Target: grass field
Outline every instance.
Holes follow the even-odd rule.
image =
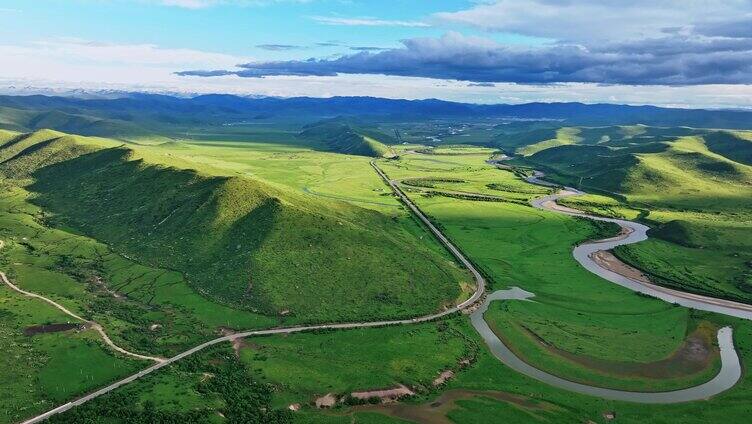
[[[270,411],[284,411],[289,404],[300,403],[302,410],[288,417],[296,422],[335,422],[340,416],[348,416],[353,412],[343,405],[336,406],[330,414],[318,412],[312,405],[316,397],[331,393],[344,395],[354,391],[393,387],[398,384],[404,384],[426,393],[434,392],[433,381],[441,372],[451,368],[459,373],[461,359],[473,360],[478,351],[475,342],[467,338],[465,318],[457,318],[448,322],[423,324],[412,326],[311,333],[244,339],[235,351],[227,344],[202,352],[124,388],[58,418],[52,422],[71,422],[99,411],[125,408],[125,413],[132,415],[132,422],[143,422],[146,408],[153,408],[156,414],[173,414],[175,418],[181,417],[189,422],[211,422],[212,418],[218,418],[217,411],[228,416],[241,394],[219,388],[218,383],[231,377],[223,371],[231,367],[234,378],[247,384],[244,392],[254,393],[258,401]],[[379,414],[355,412],[355,422],[394,422]],[[428,357],[420,353],[438,352]],[[377,345],[372,340],[381,340]]]
[[[318,397],[332,392],[342,397],[354,391],[363,391],[396,387],[399,383],[425,391],[433,390],[433,382],[443,370],[458,370],[461,359],[472,359],[476,353],[473,345],[467,342],[462,334],[452,322],[337,332],[298,334],[285,337],[275,337],[248,339],[241,349],[241,359],[277,388],[279,395],[274,401],[282,407],[294,403],[308,404]],[[378,344],[373,343],[374,339],[380,340]],[[421,352],[432,352],[423,356]]]
[[[438,243],[398,203],[368,165],[368,158],[316,151],[301,145],[212,139],[122,144],[45,132],[26,137],[0,132],[0,169],[6,176],[0,201],[0,237],[7,242],[0,264],[22,288],[39,292],[102,324],[118,344],[149,354],[173,353],[218,333],[219,327],[254,328],[314,321],[341,321],[417,315],[438,309],[460,298],[460,284],[470,281]],[[460,423],[484,423],[501,415],[510,422],[604,422],[603,412],[616,410],[619,422],[714,422],[747,417],[751,384],[746,376],[734,389],[710,401],[668,406],[649,406],[607,401],[554,389],[509,370],[490,355],[464,316],[412,326],[248,338],[234,348],[223,343],[53,420],[57,422],[124,422],[405,423],[416,415]],[[448,146],[413,155],[425,146],[396,146],[400,159],[378,162],[391,178],[413,180],[404,190],[487,276],[493,290],[516,285],[535,294],[532,302],[512,301],[494,304],[486,316],[496,331],[524,360],[556,375],[601,386],[639,390],[671,390],[708,380],[718,369],[712,338],[717,327],[733,323],[737,347],[748,369],[752,330],[747,322],[698,313],[641,296],[589,274],[571,256],[572,245],[610,231],[584,220],[533,209],[527,200],[550,192],[484,162],[496,149]],[[708,286],[729,294],[736,285],[724,285],[747,260],[745,256],[726,257],[710,240],[744,252],[745,216],[718,214],[700,194],[671,186],[681,179],[683,155],[697,153],[713,160],[710,173],[724,171],[713,184],[729,195],[718,202],[727,211],[739,202],[737,177],[747,175],[744,165],[733,165],[732,179],[717,163],[726,163],[693,135],[648,154],[645,169],[674,167],[662,177],[678,202],[652,207],[647,172],[628,174],[637,198],[595,195],[569,199],[570,204],[599,213],[651,221],[659,238],[634,246],[643,249],[618,253],[668,272],[679,282],[699,274],[719,279]],[[11,390],[29,385],[31,391],[12,392],[4,402],[18,409],[37,401],[17,416],[26,416],[141,365],[114,356],[87,332],[39,334],[32,350],[17,328],[4,333],[3,357],[24,356],[26,365],[49,357],[46,367],[25,368]],[[641,127],[570,130],[571,142],[536,145],[530,159],[555,149],[596,148],[614,141],[626,150],[642,136],[665,145],[667,134]],[[398,383],[411,387],[419,394],[397,406],[340,406],[317,412],[309,403],[322,394],[394,387]],[[700,365],[674,360],[689,338],[703,338],[711,354]],[[424,189],[502,195],[508,202],[474,201],[423,193]],[[15,315],[29,308],[1,297],[8,321],[29,325]],[[56,322],[55,312],[33,308],[28,323]],[[445,386],[433,388],[432,380],[449,368],[457,373]],[[64,364],[98,364],[90,374]],[[565,174],[563,164],[557,177],[574,182],[578,174]],[[294,402],[304,407],[295,413],[284,410]],[[707,169],[707,160],[701,157],[694,168]],[[690,245],[676,244],[677,231]],[[702,270],[693,261],[717,265]],[[714,217],[719,223],[699,225]],[[702,180],[702,172],[688,181]]]
[[[104,139],[83,138],[50,131],[43,131],[26,136],[0,131],[3,176],[0,200],[0,238],[5,241],[0,266],[19,287],[48,296],[84,317],[98,321],[117,344],[140,353],[168,356],[216,335],[221,327],[246,329],[313,321],[340,321],[417,315],[457,301],[461,283],[470,279],[391,196],[364,159],[342,160],[351,157],[302,149],[297,169],[307,169],[305,182],[279,170],[298,149],[276,145],[255,146],[197,142],[183,160],[183,145],[128,145]],[[131,372],[144,363],[120,360],[100,344],[94,333],[37,335],[34,349],[18,337],[18,327],[4,335],[3,357],[23,359],[28,371],[21,371],[16,384],[2,385],[9,391],[1,408],[11,414],[2,421],[14,421]],[[278,305],[269,316],[219,302],[199,284],[211,278],[226,285],[237,268],[247,271],[233,259],[248,253],[247,246],[238,254],[236,245],[249,243],[242,225],[257,226],[253,219],[243,218],[259,197],[268,199],[272,208],[287,209],[290,213],[273,215],[273,222],[280,230],[268,245],[277,250],[264,250],[254,259],[269,264],[252,283],[263,289],[263,275],[273,278],[265,303]],[[303,193],[306,182],[328,187],[335,194],[356,186],[365,202],[324,198]],[[257,187],[232,170],[232,162],[220,161],[222,166],[201,165],[224,155],[269,177]],[[186,227],[180,214],[195,217],[196,208],[208,218]],[[217,261],[201,277],[192,261]],[[192,408],[196,399],[189,396],[177,402],[176,409]],[[214,242],[221,251],[214,252],[196,246]],[[183,169],[205,167],[206,175]],[[194,228],[211,228],[214,238]],[[166,228],[170,218],[182,224]],[[16,314],[3,315],[17,324]],[[195,150],[206,149],[206,155],[198,157]],[[154,389],[163,395],[168,385]],[[317,260],[315,251],[327,256]],[[269,164],[268,155],[279,160]],[[290,252],[301,258],[290,260]]]
[[[651,380],[593,372],[583,364],[588,361],[601,364],[623,362],[646,363],[667,358],[680,347],[694,325],[687,310],[640,297],[629,291],[601,280],[580,267],[571,256],[571,247],[580,241],[597,237],[600,230],[587,221],[537,210],[528,206],[509,203],[481,202],[423,195],[416,192],[411,195],[422,210],[433,218],[494,282],[494,288],[517,286],[536,294],[535,304],[510,303],[492,314],[501,336],[530,362],[553,373],[596,384],[630,389],[669,388],[686,386],[709,379],[717,368],[717,358],[710,361],[692,376]],[[526,200],[547,192],[523,181],[511,172],[499,170],[483,163],[482,157],[464,156],[464,163],[438,161],[431,156],[403,156],[399,163],[385,163],[384,168],[390,177],[433,178],[436,185],[456,190],[461,183],[439,183],[442,177],[473,181],[473,185],[465,184],[467,191],[492,183],[505,184],[514,198]],[[556,351],[585,358],[579,364]],[[556,348],[554,352],[541,348],[541,342]],[[504,191],[495,190],[495,194],[504,195]]]
[[[277,320],[256,314],[234,309],[211,302],[193,291],[181,274],[174,271],[141,265],[113,251],[103,244],[85,236],[41,225],[38,219],[44,215],[40,209],[27,201],[29,193],[18,187],[1,182],[5,194],[0,201],[0,237],[6,242],[2,258],[2,268],[20,287],[49,297],[82,316],[96,320],[106,327],[110,336],[118,343],[146,353],[170,355],[215,334],[218,327],[251,328],[274,325]]]
[[[532,154],[525,161],[545,168],[558,181],[610,196],[595,195],[566,199],[565,204],[603,215],[638,219],[653,227],[651,240],[617,249],[617,253],[623,260],[650,273],[658,283],[690,291],[746,302],[752,301],[751,264],[752,216],[752,169],[747,158],[752,150],[749,132],[697,130],[686,128],[655,128],[639,126],[580,129],[580,138],[574,143],[563,142]]]
[[[400,209],[388,214],[295,191],[278,184],[271,185],[241,176],[222,176],[228,169],[213,169],[208,175],[187,169],[191,163],[159,147],[140,146],[133,150],[122,147],[101,148],[102,141],[67,137],[46,139],[46,134],[36,134],[23,140],[34,148],[16,152],[6,145],[2,151],[10,158],[2,164],[7,175],[33,175],[33,183],[26,186],[35,194],[33,201],[52,213],[44,218],[50,225],[87,234],[144,265],[181,272],[194,290],[216,302],[298,321],[338,321],[415,315],[436,310],[460,297],[460,284],[469,279],[437,243],[427,245],[420,239],[428,234]],[[382,199],[383,186],[370,198]],[[323,179],[337,185],[337,179],[324,175]]]
[[[668,357],[678,349],[687,336],[698,328],[708,334],[714,334],[713,328],[728,323],[727,319],[707,314],[689,314],[687,310],[642,297],[598,279],[579,268],[571,257],[571,245],[591,237],[593,229],[585,222],[516,205],[430,197],[413,194],[421,209],[431,215],[472,259],[494,280],[496,286],[517,285],[536,294],[533,304],[509,302],[493,308],[489,318],[498,322],[497,330],[508,341],[521,343],[512,346],[524,357],[544,369],[601,385],[607,383],[627,388],[668,389],[690,385],[709,379],[717,368],[717,362],[692,375],[673,378],[638,378],[610,375],[606,378],[562,358],[555,359],[549,350],[542,350],[537,340],[531,342],[530,334],[514,322],[530,328],[548,344],[566,352],[598,359],[600,363],[631,361],[647,363]],[[746,379],[731,392],[708,404],[701,402],[671,406],[647,406],[597,400],[543,387],[517,375],[511,375],[482,349],[478,364],[450,384],[450,388],[507,391],[533,397],[534,401],[546,400],[563,408],[515,415],[520,422],[544,422],[555,416],[555,422],[604,421],[602,413],[616,409],[620,422],[715,422],[723,417],[742,417],[747,409],[745,405],[749,384]],[[447,414],[456,422],[485,422],[489,417],[506,412],[509,408],[487,398],[458,401],[458,407]],[[601,208],[610,209],[613,215],[639,216],[641,211],[611,200],[601,203],[595,195],[584,199]],[[736,346],[742,348],[750,343],[750,326],[744,321],[734,320]],[[452,172],[433,171],[424,173],[435,179],[443,177],[462,178],[462,172],[448,167]],[[395,167],[395,171],[407,174],[407,170]],[[621,371],[630,369],[620,362]],[[419,171],[409,177],[420,178]]]
[[[85,392],[102,386],[118,378],[134,372],[142,363],[115,354],[101,342],[98,334],[91,330],[85,331],[74,330],[27,335],[23,332],[27,327],[70,322],[71,318],[51,306],[36,299],[31,299],[13,291],[3,284],[0,288],[0,379],[3,383],[0,387],[0,423],[16,422],[35,413],[42,412]]]

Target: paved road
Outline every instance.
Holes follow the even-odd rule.
[[[615,400],[643,403],[673,403],[704,400],[730,389],[738,382],[742,374],[741,363],[733,342],[733,331],[731,327],[723,327],[716,333],[721,359],[721,369],[712,379],[702,384],[684,389],[664,392],[640,392],[610,389],[583,384],[568,380],[534,367],[519,357],[497,337],[483,317],[491,302],[510,299],[523,300],[531,298],[534,294],[515,287],[507,290],[500,290],[488,295],[480,306],[471,314],[471,322],[486,343],[493,355],[507,366],[520,373],[556,387],[583,394]],[[565,207],[555,204],[557,199],[567,196],[584,194],[572,188],[565,188],[556,194],[533,199],[530,203],[535,207],[569,215],[574,215],[594,219],[615,222],[623,228],[622,235],[581,244],[574,249],[574,255],[585,268],[607,280],[619,283],[611,271],[601,272],[599,266],[591,257],[593,252],[599,249],[611,249],[617,245],[634,243],[646,239],[646,226],[628,221],[590,216],[578,210]],[[698,299],[699,296],[654,286],[664,292],[669,291],[676,292],[685,299],[704,302],[699,309],[710,310],[749,319],[746,311],[752,310],[751,305],[735,304],[736,309],[729,311],[718,309],[717,302],[725,302],[725,306],[729,307],[729,302],[718,299],[708,298]],[[528,182],[549,187],[560,187],[541,179],[545,175],[537,170],[533,177],[528,178]],[[482,200],[496,196],[463,192],[462,194]],[[677,299],[663,299],[670,302]],[[418,187],[422,191],[432,191]],[[396,180],[391,184],[399,184]]]
[[[371,165],[401,200],[429,229],[454,256],[460,262],[472,273],[476,284],[476,290],[470,298],[455,306],[434,314],[409,319],[368,322],[363,322],[301,326],[241,332],[221,337],[208,341],[167,359],[163,359],[154,365],[89,394],[55,408],[23,422],[23,424],[38,423],[52,416],[66,411],[114,390],[208,347],[224,342],[228,342],[240,338],[265,335],[286,334],[325,329],[349,329],[378,327],[392,325],[412,324],[435,320],[457,312],[467,308],[482,298],[485,291],[486,282],[482,275],[472,264],[449,240],[413,203],[400,189],[395,181],[390,180],[372,160]],[[55,303],[45,298],[48,302]]]
[[[645,294],[690,308],[712,312],[745,319],[752,320],[752,305],[734,301],[680,291],[631,278],[604,267],[593,259],[594,253],[610,250],[618,246],[636,243],[647,239],[648,226],[632,221],[590,215],[581,211],[557,204],[557,200],[567,197],[587,194],[574,188],[561,186],[544,180],[545,174],[536,170],[533,176],[526,178],[529,183],[548,187],[562,189],[553,194],[532,199],[530,203],[533,207],[558,213],[601,221],[615,223],[622,228],[622,234],[611,238],[583,243],[574,248],[573,256],[583,267],[604,279]],[[505,199],[503,196],[409,186],[413,189],[426,192],[437,191],[477,198],[479,200],[492,199]],[[393,180],[389,183],[396,185],[405,182]]]

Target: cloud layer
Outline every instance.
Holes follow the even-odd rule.
[[[333,58],[281,61],[253,62],[238,65],[239,70],[182,71],[179,75],[207,76],[232,75],[243,77],[259,77],[284,75],[305,76],[333,76],[339,74],[375,74],[434,78],[486,83],[504,82],[536,84],[544,83],[577,82],[608,84],[653,85],[752,84],[752,38],[709,35],[718,30],[709,26],[703,29],[708,35],[696,32],[667,34],[654,38],[598,43],[589,46],[582,43],[558,43],[537,47],[525,47],[504,45],[486,38],[465,36],[456,32],[449,32],[439,38],[415,38],[402,41],[403,47],[379,51],[365,51]]]
[[[469,9],[455,12],[436,13],[432,17],[440,22],[466,25],[491,31],[514,33],[571,42],[588,42],[608,40],[642,39],[661,36],[665,31],[689,28],[693,26],[726,23],[752,13],[752,3],[748,0],[577,0],[497,0],[490,2],[485,2]]]
[[[364,26],[409,27],[428,27],[431,26],[427,23],[419,21],[391,20],[387,20],[368,17],[357,18],[332,16],[312,16],[311,19],[321,24],[337,26]]]
[[[398,98],[438,98],[458,101],[488,103],[519,103],[535,101],[551,102],[558,101],[607,102],[688,107],[752,107],[752,85],[638,86],[610,86],[575,83],[544,85],[530,85],[503,83],[471,83],[407,77],[366,75],[316,76],[279,76],[262,79],[237,77],[230,71],[219,71],[216,78],[182,77],[174,75],[175,70],[190,68],[231,69],[234,63],[249,62],[249,58],[192,50],[162,48],[154,45],[123,45],[74,39],[55,39],[26,45],[14,46],[0,44],[0,55],[3,59],[3,72],[0,78],[0,92],[23,93],[48,93],[50,88],[64,92],[71,89],[144,91],[167,93],[221,93],[327,97],[338,95],[359,95]]]

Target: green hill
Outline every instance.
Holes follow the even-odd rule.
[[[581,139],[578,135],[581,131],[576,128],[565,128],[567,127],[558,129],[554,132],[552,137],[519,147],[515,151],[514,153],[525,156],[529,156],[549,148],[565,145],[574,144]],[[541,135],[549,135],[547,131],[540,131]],[[536,139],[532,137],[528,140],[532,141]]]
[[[530,165],[547,170],[551,178],[586,190],[614,195],[635,209],[644,210],[643,220],[652,226],[651,239],[645,242],[620,248],[616,251],[624,259],[642,269],[651,270],[658,281],[685,290],[752,302],[752,214],[752,167],[748,164],[752,156],[752,142],[748,133],[679,128],[671,130],[644,127],[621,139],[614,137],[595,144],[578,143],[545,148],[523,159]],[[597,197],[591,197],[581,205],[589,208],[587,201],[598,203]],[[577,198],[566,201],[577,206]]]
[[[548,149],[568,145],[607,145],[611,147],[633,147],[652,143],[672,140],[680,137],[706,133],[706,131],[685,127],[650,127],[642,125],[630,125],[628,126],[587,127],[570,127],[534,129],[517,133],[499,135],[494,141],[497,146],[521,156],[530,156]]]
[[[378,140],[387,138],[386,136],[373,131],[363,130],[335,120],[333,121],[326,121],[305,126],[299,135],[301,138],[323,144],[326,150],[339,153],[372,157],[393,157],[394,153],[392,149]]]
[[[88,136],[97,136],[115,138],[133,138],[156,137],[155,133],[137,124],[116,118],[101,118],[84,114],[64,111],[56,109],[44,111],[17,109],[6,107],[0,107],[0,128],[15,131],[33,131],[43,129],[51,129],[63,132]]]
[[[716,131],[708,134],[703,137],[705,143],[709,150],[724,156],[737,162],[752,166],[752,133],[746,132]]]
[[[460,295],[459,283],[467,277],[447,256],[428,247],[425,242],[384,214],[339,202],[331,202],[243,177],[218,177],[146,160],[137,152],[115,141],[72,136],[48,130],[20,135],[0,147],[0,173],[36,194],[34,201],[52,214],[49,225],[72,229],[111,245],[115,250],[142,263],[181,272],[197,291],[217,302],[274,315],[283,314],[305,321],[341,321],[413,315],[435,311]]]

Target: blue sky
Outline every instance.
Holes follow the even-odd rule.
[[[290,96],[368,95],[411,98],[433,97],[473,102],[576,101],[721,107],[752,107],[752,3],[748,0],[707,1],[701,0],[641,0],[604,2],[595,0],[413,0],[42,0],[36,1],[0,0],[0,53],[7,63],[0,70],[0,86],[63,89],[112,89],[194,93],[221,92]]]
[[[0,4],[2,24],[0,34],[6,42],[24,43],[42,38],[69,37],[125,44],[153,43],[166,48],[191,48],[201,50],[271,59],[329,55],[349,51],[345,46],[321,47],[315,43],[336,43],[353,46],[396,47],[400,40],[416,37],[439,36],[454,25],[431,26],[423,22],[434,13],[449,10],[461,10],[472,6],[476,2],[464,0],[434,1],[399,1],[395,0],[367,1],[320,0],[316,1],[275,0],[254,2],[203,2],[199,0],[175,1],[176,4],[206,4],[205,8],[172,6],[170,1],[118,1],[74,0],[65,1],[43,0],[33,2],[2,0]],[[493,34],[494,38],[510,43],[536,43],[538,39],[514,34]],[[307,49],[271,52],[254,46],[272,44],[300,46]],[[382,20],[386,25],[336,25],[337,20]]]

